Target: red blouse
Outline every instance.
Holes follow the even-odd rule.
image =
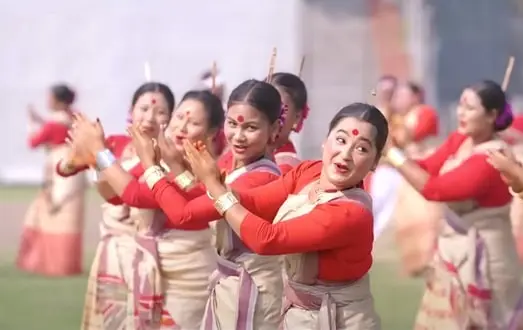
[[[43,124],[38,131],[30,135],[28,141],[29,147],[33,149],[38,147],[42,145],[55,146],[64,144],[68,135],[69,126],[63,123],[52,121],[50,121]]]
[[[264,255],[276,255],[298,253],[315,252],[319,253],[319,279],[329,281],[346,281],[358,279],[365,275],[372,265],[373,228],[373,214],[360,204],[343,201],[334,201],[317,206],[308,214],[275,224],[271,223],[279,209],[290,194],[296,194],[311,182],[319,179],[322,166],[322,161],[305,161],[273,182],[249,190],[245,185],[232,185],[233,189],[239,194],[242,205],[251,212],[245,218],[241,226],[241,239],[252,251]],[[221,218],[208,196],[203,196],[188,202],[175,193],[170,193],[172,188],[166,179],[163,179],[152,188],[157,200],[162,200],[162,208],[173,225],[186,222],[206,222]]]
[[[501,206],[506,204],[512,199],[507,185],[502,179],[500,173],[486,161],[487,156],[484,154],[476,154],[471,156],[456,168],[440,175],[439,172],[446,160],[454,155],[460,146],[465,141],[466,136],[457,132],[453,132],[448,138],[432,155],[425,159],[418,161],[418,164],[428,172],[430,176],[421,193],[427,200],[436,201],[449,202],[453,201],[474,200],[482,207],[492,207]]]
[[[130,137],[126,135],[111,135],[106,138],[105,143],[106,147],[114,154],[116,158],[120,158],[123,152],[127,146],[131,141]],[[70,173],[65,173],[61,171],[61,161],[59,161],[56,166],[56,171],[60,176],[65,177],[73,176],[82,171],[87,170],[90,166],[83,166]],[[141,169],[142,174],[144,169],[137,168],[133,171],[136,172]],[[66,135],[67,137],[67,130]]]

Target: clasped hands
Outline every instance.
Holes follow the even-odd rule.
[[[127,131],[131,138],[135,153],[144,168],[148,168],[155,165],[159,165],[162,159],[172,172],[180,173],[187,169],[203,184],[210,183],[216,180],[222,181],[223,175],[219,169],[210,151],[210,140],[204,141],[195,141],[183,140],[183,152],[177,149],[170,138],[165,136],[165,126],[161,127],[155,139],[140,129],[139,123],[128,126]],[[71,147],[71,152],[69,158],[70,164],[76,167],[85,166],[96,166],[96,154],[105,149],[105,134],[100,120],[90,121],[84,114],[78,113],[74,115],[74,122],[69,133],[68,143]]]

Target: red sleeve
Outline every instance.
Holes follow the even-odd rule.
[[[293,168],[294,167],[289,164],[279,164],[280,171],[282,175],[286,174],[287,173],[293,169]]]
[[[421,160],[417,160],[418,165],[432,175],[437,175],[443,165],[450,155],[454,154],[461,144],[466,138],[466,136],[456,132],[453,132],[447,139],[436,151],[426,158]]]
[[[158,203],[152,190],[151,191],[145,182],[140,182],[136,179],[133,179],[126,187],[121,197],[117,199],[111,199],[110,204],[125,204],[134,207],[152,209],[161,208],[160,204]],[[182,196],[186,200],[191,200],[204,194],[205,190],[199,185],[188,191],[187,192],[182,190],[174,183],[169,183],[176,191],[176,193]]]
[[[145,170],[141,164],[142,163],[139,163],[133,167],[129,170],[128,169],[128,173],[134,177],[134,178],[139,179],[143,174]]]
[[[166,215],[170,226],[175,228],[185,223],[207,223],[221,218],[214,206],[214,202],[205,194],[188,202],[189,201],[177,192],[177,187],[164,178],[154,185],[152,190],[159,205]],[[251,208],[243,203],[245,194],[251,194],[251,192],[260,192],[261,188],[269,187],[280,181],[279,177],[271,173],[265,172],[251,172],[243,175],[230,185],[232,188],[239,193],[242,204],[248,209],[252,211]],[[264,199],[273,199],[276,190],[273,191],[274,187],[269,190],[264,190]],[[279,207],[281,203],[276,206],[271,205],[271,210]],[[280,190],[282,189],[280,184],[275,188]],[[256,189],[249,189],[256,186],[263,186]]]
[[[428,200],[446,202],[472,199],[477,200],[488,194],[496,183],[502,182],[499,172],[486,161],[486,155],[482,154],[478,154],[470,157],[459,166],[452,170],[444,174],[436,176],[431,176],[420,193]],[[505,184],[506,195],[508,193],[508,189]]]
[[[427,107],[423,107],[418,110],[418,119],[412,137],[415,142],[421,141],[431,136],[436,136],[438,133],[439,120],[436,112],[431,108]]]
[[[40,130],[30,135],[28,142],[29,146],[33,149],[45,144],[59,145],[64,143],[67,137],[68,127],[60,123],[52,122],[47,122],[41,126]]]
[[[310,213],[296,218],[273,224],[251,213],[246,216],[241,226],[241,240],[253,251],[262,255],[274,255],[300,253],[335,249],[352,244],[350,238],[354,235],[365,235],[368,239],[368,249],[370,254],[373,240],[373,220],[372,213],[358,203],[344,202],[333,202],[316,206]]]

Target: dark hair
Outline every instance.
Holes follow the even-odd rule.
[[[132,103],[131,103],[133,107],[141,96],[146,93],[151,92],[159,93],[163,95],[166,101],[168,106],[168,110],[170,114],[174,111],[175,103],[175,98],[173,93],[170,88],[166,85],[162,83],[156,82],[148,82],[141,85],[134,93],[132,99]]]
[[[75,93],[70,87],[65,84],[56,84],[51,87],[51,92],[53,96],[57,101],[65,104],[69,106],[70,105],[74,103],[75,97]]]
[[[222,127],[224,122],[224,110],[221,102],[219,98],[215,95],[209,91],[205,90],[190,90],[182,97],[181,102],[188,100],[194,100],[198,101],[202,104],[207,116],[210,129],[218,129]]]
[[[338,125],[341,120],[348,117],[355,118],[366,122],[375,127],[376,130],[375,145],[380,156],[387,141],[389,128],[388,127],[388,121],[378,108],[372,105],[363,103],[353,103],[340,109],[330,122],[329,127],[329,133]]]
[[[296,110],[300,112],[306,107],[307,103],[307,90],[305,85],[303,81],[297,76],[293,74],[284,72],[278,72],[273,75],[271,79],[271,84],[278,87],[282,88],[290,97]]]
[[[501,131],[506,129],[512,124],[513,118],[512,110],[507,102],[506,96],[500,85],[493,81],[489,80],[483,80],[469,87],[472,90],[477,94],[481,102],[487,113],[492,113],[493,111],[497,111],[497,117],[494,126],[495,131]]]
[[[403,85],[411,91],[414,95],[418,97],[420,102],[423,103],[425,100],[425,92],[422,86],[412,81],[405,81]]]
[[[266,82],[253,79],[250,79],[243,82],[234,89],[230,95],[227,105],[227,109],[233,105],[239,103],[245,103],[255,108],[264,114],[265,114],[271,124],[275,122],[279,119],[282,110],[281,101],[281,96],[275,87]]]

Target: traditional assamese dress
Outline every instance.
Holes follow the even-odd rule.
[[[442,215],[442,206],[437,203],[428,201],[407,182],[402,178],[397,186],[395,202],[391,216],[391,220],[393,220],[397,244],[401,259],[403,271],[407,274],[414,275],[421,275],[433,256],[435,242],[437,237],[437,230],[440,226]],[[422,105],[414,108],[408,112],[404,119],[404,126],[412,132],[412,139],[405,147],[406,154],[413,159],[418,159],[426,157],[434,151],[434,139],[438,133],[438,117],[433,107]],[[383,182],[376,181],[378,194],[379,187]]]
[[[285,329],[312,329],[331,330],[338,329],[355,330],[380,329],[379,319],[374,310],[368,275],[372,263],[373,227],[370,196],[359,187],[340,192],[326,192],[311,201],[308,196],[311,189],[320,177],[322,161],[305,161],[279,179],[264,186],[248,190],[242,190],[231,187],[239,197],[243,206],[253,212],[247,215],[241,226],[241,239],[248,248],[267,258],[284,255],[286,273],[284,314],[279,326]],[[218,216],[211,199],[190,201],[183,210],[186,220],[196,221]],[[262,327],[263,323],[255,323],[255,329],[276,329],[276,325]],[[157,185],[153,189],[157,195],[164,188]],[[223,327],[223,329],[234,329],[234,327]],[[246,291],[244,298],[250,297]]]
[[[431,175],[420,194],[428,200],[445,202],[442,227],[432,261],[426,273],[427,285],[416,321],[415,329],[470,329],[474,327],[482,329],[519,329],[521,323],[520,306],[521,288],[520,279],[522,275],[517,255],[509,217],[510,194],[498,171],[486,162],[486,150],[505,147],[504,141],[493,140],[474,146],[464,143],[468,137],[459,133],[453,133],[435,153],[418,164]]]
[[[25,217],[19,252],[16,263],[19,268],[31,272],[53,276],[68,276],[82,273],[83,247],[84,202],[86,182],[85,177],[81,175],[65,178],[58,175],[54,169],[57,163],[69,152],[70,148],[65,141],[72,121],[72,114],[63,110],[59,112],[53,112],[49,121],[45,123],[29,137],[29,144],[32,149],[45,145],[47,153],[44,176],[45,180],[43,189],[29,207]]]
[[[145,196],[141,195],[141,203],[130,203],[130,225],[122,231],[116,231],[110,236],[113,250],[109,244],[105,253],[108,255],[113,254],[113,260],[105,265],[106,273],[99,271],[99,283],[105,281],[105,290],[110,291],[115,286],[111,279],[115,278],[120,281],[117,286],[128,295],[120,300],[107,299],[106,306],[125,302],[128,310],[146,314],[137,318],[123,316],[113,313],[113,318],[120,317],[120,323],[125,321],[129,329],[198,329],[203,315],[208,294],[209,277],[215,268],[215,253],[210,243],[211,233],[207,226],[179,226],[175,228],[165,228],[165,215],[157,206],[151,194],[148,202],[143,202]],[[133,197],[128,194],[122,197],[122,201],[132,201]],[[112,199],[111,204],[117,204],[116,200]],[[188,198],[192,198],[191,193],[187,193]],[[101,261],[105,261],[102,253]]]
[[[410,242],[404,246],[402,237],[407,237],[408,241],[413,234],[420,232],[419,210],[423,209],[419,203],[426,205],[432,211],[437,211],[403,180],[397,170],[387,164],[380,164],[372,176],[372,180],[367,185],[372,196],[375,220],[374,231],[375,239],[394,221],[397,228],[400,250],[408,259],[412,259],[411,253],[417,250],[417,244]],[[406,115],[392,114],[390,126],[391,133],[396,129],[405,129],[410,132],[411,140],[403,147],[410,156],[417,157],[422,156],[427,150],[428,141],[437,136],[439,126],[437,113],[431,107],[422,105],[414,107]],[[415,272],[417,267],[412,268],[407,260],[405,267],[409,273]]]
[[[143,207],[129,206],[116,196],[102,205],[103,217],[100,225],[102,238],[92,265],[86,297],[82,329],[199,329],[207,295],[208,278],[214,268],[214,253],[210,245],[210,231],[206,228],[186,228],[189,230],[165,230],[163,213],[154,206],[154,199],[150,195]],[[122,159],[121,166],[137,179],[142,178],[144,171],[137,158],[125,159],[132,145],[128,136],[109,136],[106,141],[106,146],[118,157]]]
[[[220,220],[215,222],[215,243],[218,254],[217,268],[211,278],[210,293],[201,329],[208,330],[216,329],[257,330],[270,330],[277,329],[281,317],[283,284],[280,260],[277,256],[263,256],[254,253],[245,246],[224,220]],[[193,199],[188,203],[192,206],[187,209],[187,199],[176,192],[172,185],[166,179],[162,179],[154,185],[152,190],[158,203],[166,215],[170,224],[176,226],[183,224],[198,223],[207,224],[221,218],[219,214],[215,211],[206,195]],[[219,161],[220,168],[229,170],[224,181],[235,189],[248,189],[264,185],[278,178],[280,174],[278,166],[271,160],[263,158],[240,168],[233,169],[223,167],[229,160],[225,157]],[[193,212],[202,213],[198,208],[207,204],[207,211],[203,208],[203,216],[193,216]],[[212,208],[209,213],[209,204]]]

